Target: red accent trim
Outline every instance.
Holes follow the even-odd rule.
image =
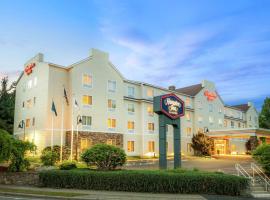
[[[209,92],[207,89],[204,93],[204,96],[206,96],[208,101],[212,101],[216,99],[217,98],[217,94],[214,92]]]
[[[28,75],[30,75],[32,73],[33,69],[34,68],[36,64],[35,63],[31,63],[29,64],[25,67],[25,68],[24,72]]]
[[[160,106],[162,113],[168,116],[168,117],[172,119],[176,119],[185,115],[185,108],[184,101],[183,101],[177,96],[173,93],[169,93],[171,94],[168,94],[161,96],[160,102]],[[178,115],[173,115],[169,113],[165,110],[162,107],[162,102],[164,98],[170,97],[173,96],[180,102],[181,102],[181,103],[183,107],[183,113]]]

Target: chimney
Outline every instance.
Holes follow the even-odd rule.
[[[253,106],[253,103],[252,102],[248,102],[248,106],[251,107]]]
[[[170,90],[175,91],[176,89],[177,88],[173,85],[172,85],[167,88]]]

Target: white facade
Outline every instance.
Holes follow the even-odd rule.
[[[110,139],[110,135],[121,135],[117,145],[122,146],[129,156],[150,156],[158,153],[158,115],[153,113],[153,97],[169,93],[174,93],[185,102],[185,115],[181,121],[181,148],[183,154],[192,154],[190,146],[192,136],[199,131],[209,131],[242,129],[251,128],[258,128],[258,114],[254,106],[249,102],[247,111],[225,105],[218,94],[214,100],[209,100],[204,93],[208,92],[217,94],[214,83],[207,81],[202,81],[200,91],[194,95],[190,95],[140,82],[132,81],[125,79],[109,60],[109,55],[96,49],[92,49],[89,57],[70,66],[65,67],[43,61],[43,55],[39,54],[26,63],[25,67],[32,63],[36,64],[29,75],[23,72],[17,83],[14,127],[14,135],[27,140],[34,141],[40,150],[51,145],[51,135],[53,126],[53,144],[60,144],[61,129],[65,135],[72,130],[72,123],[75,134],[77,127],[77,115],[83,116],[83,125],[79,124],[78,129],[81,135],[79,143],[82,149],[90,146],[95,142],[93,138],[88,141],[84,137],[93,133],[102,136],[106,132],[107,143],[114,143],[113,138]],[[172,127],[168,126],[168,154],[173,154]],[[54,101],[58,115],[55,117],[51,110],[52,101]],[[25,130],[17,127],[23,119],[25,123]],[[64,96],[64,87],[70,104],[66,104]],[[74,99],[78,102],[79,108],[73,106]],[[68,140],[64,138],[64,143]]]

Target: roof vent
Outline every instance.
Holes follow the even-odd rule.
[[[176,88],[173,84],[172,86],[169,86],[168,89],[174,91],[176,90]]]

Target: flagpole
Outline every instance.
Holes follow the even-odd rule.
[[[51,136],[51,149],[53,152],[53,143],[54,129],[54,121],[53,112],[52,115],[52,123]]]
[[[62,98],[62,115],[61,130],[61,136],[60,141],[61,139],[60,144],[60,161],[62,164],[63,154],[63,135],[64,121],[64,98]]]
[[[72,109],[71,124],[71,130],[72,128],[71,133],[71,158],[70,158],[72,162],[73,156],[73,133],[74,135],[73,128],[73,113],[74,115],[73,106],[74,106],[73,103],[74,103],[73,101],[72,104]],[[74,94],[73,95],[73,100],[74,102]]]

